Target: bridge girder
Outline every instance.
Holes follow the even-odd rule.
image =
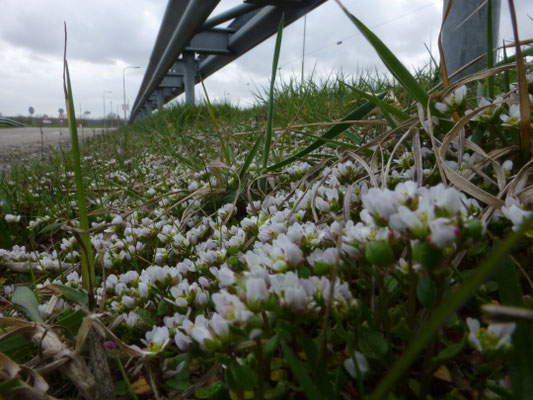
[[[243,0],[243,4],[214,16],[210,15],[220,0],[169,0],[145,75],[131,113],[130,122],[141,117],[185,92],[187,103],[194,104],[194,86],[202,79],[206,78],[268,38],[276,33],[281,16],[285,14],[285,27],[328,0]],[[217,26],[230,21],[229,26],[222,28]]]

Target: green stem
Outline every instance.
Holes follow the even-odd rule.
[[[264,382],[265,366],[263,354],[262,343],[260,338],[256,338],[256,354],[258,365],[258,384],[256,394],[256,400],[263,400],[264,396]]]

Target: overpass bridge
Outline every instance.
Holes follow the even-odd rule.
[[[148,66],[130,115],[130,122],[139,119],[185,92],[186,100],[189,104],[194,104],[194,85],[202,79],[206,78],[276,33],[282,14],[284,14],[285,27],[328,0],[243,0],[243,3],[216,15],[211,15],[221,0],[169,0],[149,62]],[[222,23],[228,26],[221,27]]]

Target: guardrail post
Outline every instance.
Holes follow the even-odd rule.
[[[469,0],[467,1],[454,1],[451,8],[448,16],[443,27],[442,42],[448,73],[450,75],[477,57],[487,52],[487,34],[488,14],[486,0]],[[500,12],[500,0],[492,0],[492,25],[493,45],[497,47],[498,43]],[[485,56],[483,59],[468,68],[452,79],[455,80],[478,71],[486,67],[487,63]],[[444,0],[443,14],[446,11],[449,0]]]
[[[195,54],[192,52],[183,52],[184,70],[184,83],[186,98],[186,103],[194,107],[195,101],[195,95],[194,91],[195,83],[196,67]]]

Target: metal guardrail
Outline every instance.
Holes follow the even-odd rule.
[[[185,92],[188,104],[194,104],[194,85],[202,79],[206,78],[276,33],[281,16],[285,14],[285,27],[328,0],[243,0],[243,4],[214,16],[210,15],[221,0],[169,0],[144,78],[142,82],[130,116],[130,122],[138,119],[158,108]],[[231,22],[224,28],[218,26],[227,22]]]
[[[22,127],[26,126],[26,125],[18,121],[10,119],[11,118],[1,117],[0,118],[0,124],[4,124],[6,125]]]

